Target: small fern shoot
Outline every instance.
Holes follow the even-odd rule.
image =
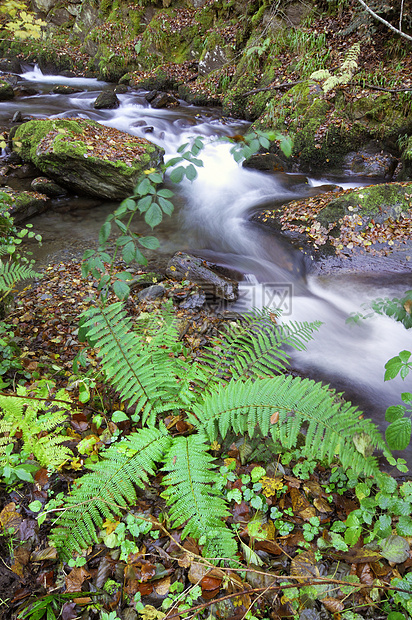
[[[42,467],[58,468],[65,461],[73,456],[71,450],[62,444],[67,441],[67,437],[56,430],[67,421],[67,411],[71,405],[66,392],[62,390],[56,393],[54,398],[60,401],[67,400],[67,405],[61,402],[55,407],[52,395],[49,401],[29,395],[26,388],[18,385],[17,396],[0,395],[0,459],[5,446],[14,441],[14,437],[19,430],[21,434],[21,440],[24,452],[31,453]]]

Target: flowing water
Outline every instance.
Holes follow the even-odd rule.
[[[284,319],[322,321],[323,325],[306,352],[294,354],[293,365],[306,375],[329,382],[362,406],[366,414],[383,427],[385,407],[400,403],[400,392],[411,391],[410,380],[383,382],[384,363],[403,349],[412,349],[412,333],[386,317],[377,317],[352,327],[345,323],[350,312],[359,310],[361,304],[376,297],[401,295],[412,286],[412,273],[387,275],[381,274],[317,276],[311,275],[305,257],[271,232],[249,221],[250,215],[262,204],[285,202],[308,194],[308,186],[293,184],[287,190],[279,177],[241,167],[231,158],[229,143],[217,139],[246,131],[247,123],[222,117],[218,109],[193,107],[182,102],[179,108],[155,110],[149,107],[142,91],[129,91],[119,97],[121,104],[116,110],[94,110],[93,103],[100,91],[113,86],[95,80],[43,75],[35,68],[23,73],[24,85],[34,84],[38,94],[0,103],[0,124],[6,125],[18,109],[26,118],[73,117],[89,118],[137,136],[145,137],[166,149],[166,159],[175,155],[178,146],[196,136],[203,136],[206,146],[200,156],[205,163],[194,183],[185,182],[176,190],[176,213],[155,230],[162,243],[160,257],[166,258],[178,250],[187,250],[244,274],[240,287],[240,297],[233,309],[246,310],[252,306],[282,306]],[[71,201],[79,208],[73,212],[66,201],[60,201],[61,208],[33,218],[33,227],[45,237],[44,247],[38,261],[65,259],[68,251],[80,250],[96,239],[98,228],[115,205],[92,200]],[[82,88],[81,92],[71,95],[52,94],[54,84],[68,84]],[[368,184],[352,178],[339,186],[347,187]],[[329,180],[309,179],[309,185],[317,185]],[[412,449],[409,456],[412,463]]]

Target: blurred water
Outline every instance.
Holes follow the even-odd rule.
[[[388,405],[399,403],[401,391],[411,391],[410,382],[398,379],[387,383],[383,381],[385,362],[403,349],[412,349],[412,334],[389,318],[378,317],[356,326],[346,325],[347,315],[360,309],[361,304],[375,297],[400,295],[412,285],[412,274],[359,276],[347,275],[320,277],[307,275],[307,259],[283,240],[249,221],[250,214],[260,205],[272,202],[277,204],[307,195],[311,186],[331,182],[327,179],[310,179],[307,186],[291,184],[286,190],[282,177],[244,168],[236,163],[230,153],[230,144],[221,138],[246,131],[247,123],[222,117],[218,109],[193,107],[182,102],[178,108],[157,110],[149,107],[142,91],[131,91],[119,96],[120,106],[114,110],[94,110],[93,102],[102,89],[113,87],[96,80],[41,75],[38,69],[30,69],[21,78],[40,87],[41,93],[9,102],[0,103],[0,120],[10,119],[16,110],[36,118],[55,117],[72,117],[91,118],[103,124],[150,140],[166,149],[165,159],[175,156],[178,146],[199,136],[204,137],[205,147],[200,156],[204,165],[198,169],[198,178],[192,183],[185,181],[176,191],[176,213],[156,230],[162,242],[162,252],[166,257],[178,250],[188,250],[244,274],[240,287],[240,300],[233,308],[242,311],[254,306],[282,306],[285,319],[304,321],[320,320],[324,323],[307,351],[293,354],[293,365],[303,373],[329,382],[364,406],[366,414],[384,426],[384,410]],[[49,213],[33,219],[34,226],[49,239],[49,255],[41,258],[55,260],[64,255],[64,247],[77,242],[87,246],[114,205],[96,204],[95,200],[92,209],[70,213]],[[69,84],[83,88],[82,92],[71,95],[49,94],[53,84]],[[344,187],[366,185],[366,181],[347,179]]]

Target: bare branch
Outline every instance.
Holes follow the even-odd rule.
[[[394,32],[405,38],[410,41],[412,41],[412,37],[408,35],[400,30],[396,28],[388,22],[374,12],[364,1],[365,0],[358,0],[361,5],[365,8],[365,10],[369,12],[373,17],[381,22],[389,28]]]

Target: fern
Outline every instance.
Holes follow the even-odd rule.
[[[203,552],[207,557],[218,558],[233,558],[238,550],[233,534],[225,525],[223,519],[229,515],[226,502],[221,496],[221,491],[214,489],[213,484],[216,480],[216,474],[213,459],[208,452],[209,447],[199,435],[193,435],[187,438],[179,437],[174,440],[165,456],[165,470],[169,472],[163,479],[163,484],[168,488],[162,495],[171,507],[169,513],[174,527],[178,527],[187,521],[182,533],[182,537],[190,535],[198,539],[204,545]]]
[[[178,334],[174,326],[165,322],[161,325],[157,324],[155,328],[140,336],[132,328],[132,323],[120,301],[105,308],[93,308],[87,312],[86,320],[82,322],[82,327],[87,329],[87,337],[98,349],[104,371],[108,379],[119,392],[121,399],[131,406],[136,404],[137,410],[141,410],[143,422],[154,424],[156,413],[174,409],[178,406],[173,402],[179,391],[176,376],[179,371],[185,372],[183,362],[169,355],[172,345],[178,341]]]
[[[338,456],[344,467],[351,467],[356,474],[374,475],[379,471],[377,460],[371,456],[367,457],[356,449],[356,437],[363,432],[369,437],[370,445],[374,448],[385,449],[385,444],[376,427],[370,420],[360,419],[361,412],[349,403],[341,403],[334,391],[312,380],[281,376],[273,378],[253,381],[249,380],[242,383],[232,381],[215,392],[206,396],[202,403],[194,407],[193,415],[189,415],[189,419],[212,443],[219,435],[224,438],[230,429],[240,435],[248,434],[251,438],[259,434],[264,437],[270,434],[273,440],[280,442],[283,449],[292,450],[303,433],[304,443],[300,450],[303,456],[325,460],[330,463]]]
[[[30,264],[28,264],[17,262],[5,262],[0,259],[0,292],[3,298],[12,291],[16,284],[20,281],[36,277],[39,275],[32,267]]]
[[[316,71],[311,74],[310,78],[316,81],[322,81],[324,82],[322,87],[324,92],[326,93],[332,90],[338,86],[348,84],[358,69],[358,60],[360,53],[360,42],[355,42],[348,51],[342,64],[338,69],[337,75],[332,75],[328,69],[324,69]]]
[[[35,459],[44,467],[58,468],[65,461],[73,456],[71,450],[62,444],[67,441],[67,436],[58,433],[56,429],[67,420],[67,410],[71,404],[69,400],[66,406],[59,402],[59,409],[55,412],[52,397],[48,401],[29,396],[25,388],[19,386],[17,390],[18,396],[10,396],[0,395],[0,461],[6,445],[10,444],[17,432],[21,431],[21,441],[23,445],[23,450],[28,453],[33,453]],[[61,400],[68,400],[67,395],[63,389],[56,394],[55,398]]]
[[[184,525],[182,536],[193,535],[203,546],[203,553],[213,558],[234,558],[236,551],[235,538],[226,526],[227,504],[213,484],[216,480],[215,466],[207,446],[219,436],[224,438],[229,432],[252,437],[271,437],[275,444],[292,451],[304,439],[299,453],[312,459],[332,461],[337,455],[345,467],[351,467],[356,473],[380,475],[377,460],[360,447],[359,438],[368,437],[369,446],[387,450],[373,422],[361,419],[361,413],[349,403],[343,403],[335,392],[318,383],[278,374],[285,368],[289,355],[285,347],[303,348],[320,323],[277,325],[268,311],[254,312],[239,323],[230,327],[222,339],[190,365],[171,354],[180,337],[169,314],[150,317],[149,321],[139,321],[135,331],[121,302],[105,308],[90,310],[83,324],[89,340],[98,350],[104,372],[123,400],[136,405],[146,426],[104,451],[102,460],[74,486],[52,535],[54,543],[65,557],[96,542],[104,520],[120,514],[136,501],[135,486],[143,487],[160,466],[166,473],[162,481],[171,521],[176,528]],[[188,437],[170,437],[164,428],[155,427],[157,416],[165,412],[185,412],[194,432]]]
[[[256,310],[248,316],[243,317],[241,322],[230,327],[219,345],[214,348],[206,348],[199,360],[202,364],[207,379],[203,384],[200,376],[198,384],[205,389],[221,383],[223,377],[238,379],[249,377],[269,376],[286,370],[290,356],[285,349],[286,345],[302,351],[315,330],[320,328],[321,322],[305,323],[274,324],[273,313],[267,310]]]
[[[57,521],[58,525],[51,536],[54,543],[62,552],[63,557],[71,557],[72,551],[87,547],[97,541],[96,531],[102,527],[104,519],[112,519],[114,515],[118,515],[137,499],[134,485],[143,488],[148,481],[148,474],[153,475],[155,470],[155,462],[160,460],[171,440],[163,428],[145,428],[105,451],[102,460],[96,464],[90,466],[92,473],[84,475],[74,487],[72,494],[66,499],[66,508]]]

